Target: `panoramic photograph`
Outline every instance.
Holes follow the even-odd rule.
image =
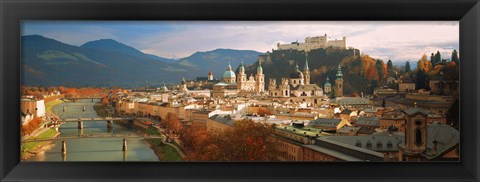
[[[252,161],[258,162],[412,162],[459,161],[460,127],[459,106],[460,80],[459,21],[35,21],[21,21],[21,103],[19,124],[21,128],[21,162],[102,161],[201,162],[213,161],[232,162]]]

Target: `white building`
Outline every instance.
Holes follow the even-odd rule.
[[[45,105],[44,100],[37,100],[36,103],[36,116],[39,117],[44,117],[45,115]]]
[[[341,40],[333,39],[335,40],[328,40],[327,34],[323,35],[325,36],[307,37],[305,39],[305,43],[293,42],[289,44],[283,44],[277,43],[277,49],[280,50],[287,50],[291,49],[301,51],[308,51],[316,49],[335,48],[347,49],[346,48],[346,39],[345,35]]]

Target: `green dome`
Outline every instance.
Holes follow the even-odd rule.
[[[263,73],[263,69],[260,62],[259,61],[259,65],[257,69],[257,73]]]
[[[223,77],[226,78],[235,78],[236,76],[234,72],[232,71],[227,70],[227,71],[224,72]]]
[[[324,87],[331,87],[331,83],[327,82],[324,84]]]

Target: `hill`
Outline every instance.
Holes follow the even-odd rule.
[[[105,39],[88,42],[81,46],[75,46],[66,44],[56,40],[37,35],[22,36],[21,42],[22,46],[22,84],[29,86],[57,86],[61,85],[70,86],[113,86],[130,87],[143,86],[147,84],[151,86],[158,86],[164,82],[178,83],[182,77],[191,78],[199,76],[206,76],[209,70],[213,70],[216,76],[220,76],[224,72],[229,60],[233,66],[238,65],[242,59],[247,63],[253,63],[261,53],[253,51],[222,49],[204,52],[198,52],[188,57],[180,59],[179,61],[163,58],[157,56],[146,54],[132,47],[111,39]]]

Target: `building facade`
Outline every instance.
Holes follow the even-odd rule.
[[[346,49],[346,39],[345,35],[341,40],[333,39],[335,40],[328,40],[328,37],[326,33],[324,36],[308,37],[305,38],[305,43],[299,43],[298,41],[290,43],[291,44],[283,44],[277,43],[277,49],[280,50],[287,50],[291,49],[301,51],[308,51],[316,49],[334,48],[345,49]]]

